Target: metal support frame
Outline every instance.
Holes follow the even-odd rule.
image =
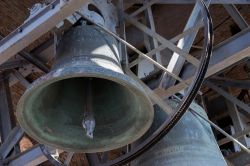
[[[241,108],[246,112],[250,114],[250,107],[246,104],[236,98],[224,90],[218,87],[212,83],[208,81],[205,82],[205,83],[208,87],[212,89],[224,97],[228,100],[235,104]]]
[[[232,4],[225,4],[223,5],[226,10],[227,10],[228,14],[232,17],[235,22],[239,27],[242,31],[243,30],[249,27],[247,22],[246,21],[241,15],[236,6]]]
[[[77,8],[81,6],[85,2],[79,0],[62,1],[56,0],[53,5],[49,6],[31,20],[29,20],[18,29],[9,36],[0,42],[0,65],[4,62],[9,58],[17,53],[25,47],[43,34],[54,26],[68,15],[74,12]],[[155,32],[152,28],[150,29],[142,25],[130,16],[124,14],[126,20],[134,25],[145,33],[153,38],[153,40],[162,44],[160,46],[154,45],[154,49],[151,52],[151,56],[154,54],[167,47],[178,53],[181,56],[185,57],[187,61],[191,62],[191,67],[198,66],[200,60],[198,60],[189,54],[175,46],[173,40],[167,40],[163,38]],[[25,152],[14,158],[10,158],[4,161],[10,165],[31,164],[29,165],[39,164],[47,160],[41,150],[39,146],[35,146],[30,150]],[[229,54],[230,58],[228,59],[224,60],[220,59],[214,66],[211,66],[208,76],[218,72],[233,64],[232,62],[227,65],[223,65],[222,67],[217,67],[222,63],[226,63],[229,59],[234,60],[234,63],[239,61],[247,57],[246,53],[247,54],[250,50],[249,45],[242,45],[247,47],[245,49],[240,48],[232,50]],[[171,111],[166,104],[162,99],[168,96],[177,92],[186,87],[187,83],[191,83],[190,73],[188,79],[179,84],[182,86],[175,89],[169,93],[161,89],[157,89],[153,91],[147,87],[144,89],[149,93],[152,100],[166,108],[165,112],[172,113],[172,109]],[[212,0],[211,4],[219,3],[223,3],[227,4],[229,3],[250,4],[250,1],[244,0]],[[195,3],[195,0],[180,0],[174,1],[170,0],[155,0],[154,3],[162,3],[166,4],[173,3],[177,4],[184,3]],[[201,25],[193,26],[182,34],[175,38],[176,41],[183,37],[192,32],[197,32],[195,31],[202,26]],[[25,78],[26,74],[20,73],[17,74],[15,70],[15,75],[19,75],[19,80],[25,81],[24,76]],[[225,47],[229,47],[231,43],[223,43],[226,45],[221,45],[220,48],[216,48],[219,50]],[[238,40],[244,36],[239,36],[233,39],[232,43]],[[29,38],[29,41],[23,42],[21,39]],[[249,31],[244,31],[244,35],[248,35]],[[141,0],[132,1],[133,3],[137,3]],[[69,161],[72,156],[74,154],[69,154]],[[184,79],[186,77],[181,77],[180,80]],[[124,2],[128,4],[130,0]],[[126,29],[122,29],[124,35],[125,30]],[[192,75],[193,70],[189,71]],[[24,85],[28,86],[27,81]],[[10,143],[9,146],[15,143]],[[15,37],[17,40],[13,41]],[[139,61],[137,59],[136,65]],[[136,75],[134,77],[138,79]],[[216,53],[219,55],[219,52]]]
[[[42,63],[39,59],[29,53],[25,51],[20,51],[18,54],[18,55],[26,60],[31,63],[35,65],[37,68],[46,73],[47,72],[49,71],[48,67]],[[0,66],[0,70],[1,68],[1,66],[6,66],[7,63],[8,65],[8,62],[5,63]],[[4,36],[0,35],[0,39],[3,39],[3,37]],[[19,61],[21,61],[20,59]],[[17,67],[19,67],[18,65]]]
[[[4,63],[6,61],[12,56],[16,54],[24,48],[26,47],[34,41],[50,30],[54,27],[65,18],[73,13],[86,3],[86,1],[82,0],[55,0],[49,5],[45,7],[33,17],[27,20],[18,28],[6,37],[0,41],[0,64]]]
[[[14,113],[12,109],[12,102],[10,93],[8,80],[7,75],[6,73],[0,75],[0,104],[0,124],[1,138],[1,142],[4,142],[7,138],[9,134],[14,126]]]
[[[7,164],[9,166],[15,166],[20,165],[31,166],[38,165],[48,160],[42,151],[40,145],[35,145],[35,146],[28,150],[22,153],[17,156],[16,156],[9,158],[5,159],[3,162],[3,164]],[[53,153],[56,151],[54,150],[49,151],[52,153]],[[60,154],[63,151],[59,151]]]
[[[22,59],[18,60],[14,60],[8,61],[1,65],[0,64],[0,69],[1,71],[13,69],[17,68],[22,67],[28,64],[25,60],[20,60]]]
[[[64,165],[69,166],[70,164],[71,159],[72,160],[74,153],[75,152],[68,152],[67,156],[64,162]]]
[[[168,70],[173,73],[177,75],[179,75],[182,68],[185,62],[185,59],[181,57],[180,56],[177,52],[174,52],[167,67]],[[186,52],[189,52],[193,43],[198,32],[198,30],[196,30],[196,31],[189,35],[178,41],[177,47],[178,47]],[[197,24],[201,19],[201,17],[200,6],[196,3],[187,23],[184,29],[184,31],[192,27]],[[168,87],[173,86],[176,81],[169,77],[161,78],[163,79],[167,79],[162,81],[165,81],[165,86]],[[209,7],[210,1],[211,0],[207,0],[206,2]]]
[[[27,88],[30,84],[24,77],[20,72],[14,69],[13,72],[13,73],[23,86]]]
[[[144,77],[156,69],[157,69],[156,66],[155,66],[146,60],[145,59],[138,63],[138,77],[140,78]],[[146,10],[145,8],[145,22],[147,26],[148,27],[154,32],[156,32],[155,27],[154,19],[151,7],[150,5]],[[158,41],[154,38],[150,36],[148,36],[145,32],[144,34],[144,43],[147,50],[149,52],[154,49],[157,48],[158,48]],[[160,50],[158,53],[158,51],[152,56],[158,63],[162,64],[161,56],[160,54]],[[150,2],[145,0],[144,5],[146,5]]]
[[[206,74],[206,78],[208,78],[214,75],[222,72],[230,67],[239,63],[248,58],[249,58],[250,46],[250,28],[247,28],[247,29],[241,32],[220,44],[215,47],[213,51],[213,55],[210,61],[209,68]],[[161,88],[158,88],[154,90],[156,94],[157,94],[161,97],[168,97],[182,90],[186,87],[184,83],[179,83],[165,90]],[[184,66],[183,71],[181,75],[181,78],[186,81],[185,82],[189,83],[192,81],[194,72],[195,72],[195,68],[190,64],[186,64],[188,65]],[[240,43],[242,44],[237,44]]]
[[[244,152],[245,151],[240,151],[242,152],[238,152],[228,156],[225,158],[228,160],[234,165],[232,166],[245,166],[249,164],[250,162],[250,156],[249,154]]]
[[[136,27],[141,30],[148,35],[156,39],[161,43],[165,45],[165,47],[167,47],[171,50],[178,53],[179,54],[183,57],[189,62],[193,65],[197,67],[199,64],[199,60],[194,57],[191,55],[187,53],[175,45],[173,42],[166,39],[160,35],[150,29],[136,20],[136,19],[130,16],[125,13],[124,12],[124,16],[127,21],[132,24]],[[158,49],[156,52],[159,51]]]
[[[124,14],[123,16],[124,10],[124,2],[123,0],[119,0],[118,3],[117,8],[119,24],[119,36],[125,40],[126,40],[126,27],[124,19]],[[121,42],[119,43],[120,47],[120,51],[123,56],[122,57],[122,64],[126,66],[128,65],[127,49],[125,45],[124,46]]]
[[[151,6],[150,7],[149,6],[145,12],[146,16],[146,20],[148,25],[153,32],[156,32],[154,20],[152,11]],[[154,49],[158,47],[158,41],[156,39],[152,38],[149,39],[150,44],[150,48],[149,50],[150,50]],[[155,54],[156,58],[155,56],[156,61],[162,64],[161,59],[161,57],[160,52],[156,52]]]
[[[229,113],[229,114],[233,122],[233,125],[235,133],[242,132],[244,129],[243,123],[241,118],[239,114],[240,114],[238,110],[236,105],[233,103],[227,100],[226,99],[226,103]],[[245,136],[243,135],[242,137],[238,139],[243,145],[247,146],[247,141]]]
[[[18,127],[13,128],[11,132],[9,134],[7,138],[3,143],[0,148],[0,153],[1,159],[5,159],[9,154],[16,144],[19,142],[22,137],[24,133],[22,129],[21,128],[17,126]]]

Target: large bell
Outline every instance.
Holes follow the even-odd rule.
[[[120,64],[121,56],[118,51],[117,42],[114,38],[100,31],[97,27],[90,25],[82,25],[73,28],[64,35],[58,44],[56,61],[51,72],[35,81],[26,91],[18,103],[17,112],[17,117],[21,126],[29,135],[42,144],[69,151],[84,152],[88,153],[106,151],[126,145],[136,140],[140,137],[147,131],[151,124],[153,119],[153,108],[149,99],[140,85],[132,79],[124,74]]]
[[[134,166],[225,166],[227,165],[223,156],[218,146],[210,125],[205,121],[201,118],[195,115],[188,111],[172,130],[161,140],[153,147],[148,151],[135,160],[131,165]],[[155,115],[153,123],[151,127],[148,131],[142,138],[143,139],[147,138],[149,134],[150,135],[166,120],[167,116],[166,114],[160,107],[156,106],[155,109]],[[192,104],[194,111],[195,111],[207,118],[205,110],[200,106],[194,102]],[[175,110],[179,102],[173,99],[166,102]]]

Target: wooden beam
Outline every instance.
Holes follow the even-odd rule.
[[[230,94],[224,90],[218,87],[212,83],[208,81],[205,81],[205,83],[208,87],[212,89],[224,97],[228,100],[235,104],[241,108],[245,111],[250,114],[250,107],[246,104],[239,100],[235,97]]]
[[[234,87],[244,89],[250,89],[250,81],[244,80],[236,80],[228,78],[216,77],[211,77],[213,78],[209,78],[209,81],[213,82],[215,84],[220,85],[224,87]]]

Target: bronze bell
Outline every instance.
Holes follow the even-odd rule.
[[[96,27],[92,25],[82,25],[74,27],[63,36],[58,45],[57,52],[56,61],[51,71],[34,82],[26,91],[19,101],[17,108],[17,118],[22,128],[32,137],[40,143],[50,146],[68,151],[91,153],[106,151],[124,146],[138,139],[147,131],[151,124],[153,119],[153,108],[149,99],[140,85],[132,79],[123,73],[120,63],[121,59],[121,55],[119,54],[117,41],[109,35],[102,32]]]

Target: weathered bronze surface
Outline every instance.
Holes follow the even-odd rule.
[[[130,143],[136,140],[144,134],[151,125],[153,118],[153,111],[152,104],[140,85],[122,72],[120,63],[121,57],[118,52],[117,43],[114,38],[99,31],[94,26],[87,25],[75,27],[64,35],[57,48],[57,58],[55,63],[51,72],[35,81],[26,91],[18,103],[17,114],[18,120],[21,126],[28,134],[39,142],[50,146],[69,151],[84,152],[88,153],[105,151],[120,147]],[[92,104],[95,121],[94,139],[88,138],[85,130],[82,126],[82,121],[84,117],[84,113],[85,101],[84,97],[85,85],[91,77],[92,99]]]
[[[227,165],[219,148],[211,128],[209,124],[199,117],[197,117],[189,111],[188,111],[173,129],[159,142],[151,149],[138,158],[133,162],[132,166],[225,166]],[[166,113],[159,108],[160,107],[155,107],[155,114],[154,121],[151,127],[148,131],[142,138],[142,140],[144,139],[154,131],[165,121],[166,117]],[[197,112],[207,118],[207,116],[203,108],[197,104],[193,102],[192,104]],[[174,100],[167,101],[175,110],[178,102]]]

